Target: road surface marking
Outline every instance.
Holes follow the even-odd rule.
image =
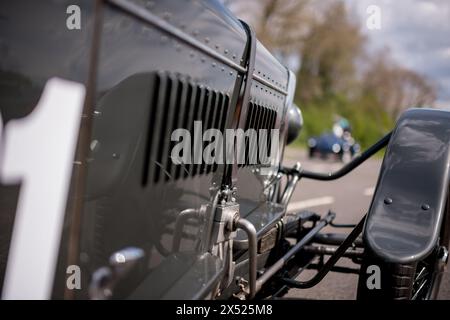
[[[365,197],[366,196],[373,196],[375,189],[375,187],[368,187],[370,188],[366,188],[363,193]]]
[[[334,197],[329,196],[325,196],[325,197],[314,198],[302,201],[294,202],[290,203],[288,206],[287,211],[290,212],[300,210],[307,208],[321,206],[330,204],[334,202]]]

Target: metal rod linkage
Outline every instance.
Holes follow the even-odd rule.
[[[301,178],[306,178],[316,180],[326,181],[333,180],[337,179],[345,175],[356,168],[366,160],[383,148],[387,145],[391,137],[392,132],[390,132],[376,143],[357,157],[337,171],[328,173],[321,173],[304,170],[297,170],[294,168],[287,168],[285,167],[281,168],[281,171],[287,174],[297,175]]]
[[[337,249],[336,247],[331,247],[320,245],[321,246],[308,245],[302,249],[306,252],[313,253],[321,255],[332,255],[336,253]],[[349,249],[341,256],[351,258],[357,258],[362,257],[363,253],[363,250]]]
[[[328,271],[333,272],[343,273],[350,274],[358,274],[360,273],[360,269],[358,268],[354,268],[338,266],[334,266]],[[320,265],[316,264],[313,264],[309,265],[308,269],[314,269],[319,270],[323,267]]]
[[[354,224],[338,224],[333,222],[329,224],[331,225],[330,226],[334,227],[335,228],[353,228],[357,226]]]
[[[322,269],[311,279],[307,281],[297,281],[292,279],[286,278],[282,279],[285,284],[290,287],[304,289],[313,287],[321,281],[329,271],[333,268],[336,263],[342,256],[352,244],[362,231],[364,224],[366,216],[365,214],[364,216],[358,224],[352,231],[341,245],[337,249],[335,253],[330,257],[324,265]]]
[[[348,235],[349,234],[333,233],[318,233],[314,238],[314,242],[320,244],[328,245],[339,246],[343,243]],[[352,244],[352,246],[356,247],[363,248],[364,246],[362,239],[359,236]]]
[[[300,241],[296,244],[282,257],[278,260],[269,268],[265,271],[261,277],[257,279],[256,284],[256,291],[259,291],[264,284],[289,261],[291,257],[295,255],[300,249],[313,239],[314,236],[334,219],[336,215],[332,212],[329,212],[326,216],[317,223],[315,227],[310,230]]]

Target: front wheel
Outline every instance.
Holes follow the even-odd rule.
[[[365,300],[373,299],[394,300],[423,300],[436,299],[441,281],[443,269],[448,259],[448,253],[447,248],[443,246],[439,246],[435,251],[426,258],[415,263],[409,264],[402,264],[388,263],[367,253],[362,263],[358,286],[358,299]],[[377,285],[376,272],[380,273],[379,283]]]
[[[436,299],[438,294],[440,285],[448,260],[449,253],[448,251],[450,239],[450,192],[448,196],[445,211],[445,215],[441,225],[440,235],[433,252],[423,259],[410,264],[403,264],[389,263],[377,257],[367,249],[362,260],[358,284],[357,298],[363,300],[373,299],[394,300],[429,300]],[[379,272],[381,278],[378,284],[376,282],[375,272]]]

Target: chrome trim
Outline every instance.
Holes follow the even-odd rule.
[[[248,239],[249,245],[248,249],[249,255],[249,286],[248,299],[253,299],[256,293],[257,273],[257,241],[256,230],[253,224],[247,220],[242,218],[237,221],[236,226],[237,229],[241,229],[246,232]]]
[[[288,109],[293,102],[295,94],[296,82],[296,75],[290,70],[286,68],[286,69],[288,73],[288,79],[287,90],[285,93],[286,97],[285,106],[287,107],[286,110]]]
[[[183,228],[184,226],[190,218],[198,217],[200,214],[200,210],[196,209],[189,208],[184,210],[180,212],[176,219],[175,226],[174,236],[172,244],[172,253],[175,253],[179,251],[181,240],[183,236]]]
[[[288,181],[282,196],[280,203],[286,207],[289,203],[293,193],[300,178],[298,175],[293,175]],[[301,169],[301,165],[298,161],[294,166],[295,170],[299,170]]]

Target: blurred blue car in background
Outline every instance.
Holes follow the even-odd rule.
[[[346,119],[340,118],[333,126],[333,132],[324,133],[319,136],[309,138],[308,142],[309,152],[309,157],[312,158],[318,156],[323,159],[326,159],[330,157],[346,162],[350,161],[354,156],[358,154],[360,150],[360,146],[351,135],[351,127]]]

